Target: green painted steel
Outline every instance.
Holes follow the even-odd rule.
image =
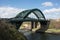
[[[36,9],[28,9],[30,10],[26,10],[19,13],[15,18],[25,19],[25,18],[29,19],[28,15],[32,13],[35,14],[36,17],[41,20],[42,19],[46,20],[45,19],[45,17],[41,11],[42,10]],[[32,17],[31,19],[33,20]]]

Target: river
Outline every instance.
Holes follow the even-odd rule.
[[[60,35],[49,34],[45,33],[34,33],[32,36],[32,40],[60,40]]]
[[[25,32],[24,30],[24,35],[26,36],[28,40],[60,40],[60,35],[51,34],[43,33],[37,33]],[[22,32],[23,32],[23,31],[22,30]]]

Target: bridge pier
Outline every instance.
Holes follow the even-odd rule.
[[[42,27],[35,32],[44,32],[48,29],[49,25],[50,22],[48,21],[40,21],[41,26]]]
[[[37,26],[38,22],[31,21],[31,32],[33,28],[37,28]]]
[[[34,22],[32,20],[31,23],[31,32],[34,26]]]

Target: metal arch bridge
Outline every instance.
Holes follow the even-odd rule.
[[[34,26],[34,21],[35,23],[35,27],[36,27],[38,22],[39,22],[41,26],[42,27],[35,32],[43,32],[47,30],[49,25],[49,21],[45,19],[45,17],[43,13],[38,9],[28,9],[30,10],[26,10],[21,12],[15,17],[10,19],[10,22],[17,27],[15,28],[18,29],[19,29],[22,23],[28,21],[32,22],[31,23],[31,30]],[[36,14],[34,15],[38,18],[37,19],[29,17],[27,16],[31,14],[31,13]]]

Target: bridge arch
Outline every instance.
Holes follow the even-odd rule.
[[[42,10],[36,9],[34,9],[30,11],[24,18],[25,18],[32,12],[36,15],[38,19],[42,16],[45,20],[45,17],[41,11]]]
[[[33,12],[34,15],[35,13],[35,15],[38,19],[42,17],[42,19],[43,17],[45,21],[45,17],[41,11],[42,10],[36,9],[29,9],[31,10],[26,10],[19,13],[16,17],[17,18],[21,17],[20,18],[22,17],[23,19],[27,18],[27,16]]]
[[[35,23],[35,27],[36,27],[38,22],[40,22],[41,26],[41,29],[36,30],[38,31],[42,31],[43,33],[46,29],[47,31],[48,25],[47,27],[48,23],[48,22],[45,18],[45,17],[41,11],[42,10],[36,9],[30,9],[28,10],[27,10],[20,12],[17,16],[12,19],[12,22],[15,22],[17,30],[18,28],[19,30],[19,28],[23,22],[27,21],[31,21],[31,30],[34,26],[34,21]],[[34,13],[35,15],[38,19],[28,17],[28,15],[30,15],[33,11],[33,15]],[[41,18],[42,18],[42,19],[41,20]]]

